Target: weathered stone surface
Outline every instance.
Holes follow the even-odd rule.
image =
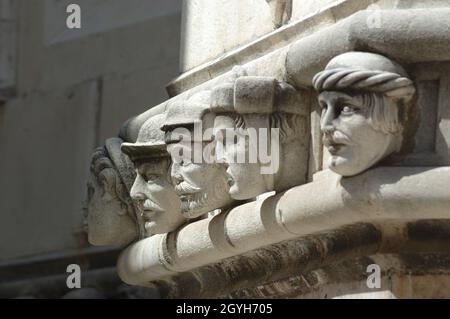
[[[88,182],[87,186],[86,213],[86,219],[88,231],[88,240],[92,245],[103,246],[125,246],[139,238],[140,231],[136,209],[129,195],[130,190],[135,178],[134,167],[130,160],[120,150],[123,141],[118,138],[112,138],[105,141],[106,145],[95,150],[92,157]]]
[[[164,144],[171,156],[171,182],[180,195],[182,213],[190,222],[166,234],[158,234],[134,243],[122,252],[118,262],[119,276],[128,284],[143,286],[158,286],[163,297],[246,297],[397,298],[434,296],[444,298],[447,285],[437,284],[448,272],[448,229],[450,194],[447,185],[450,181],[449,161],[448,106],[449,9],[417,2],[369,1],[316,3],[322,9],[308,16],[310,2],[300,11],[297,2],[268,1],[274,26],[287,21],[279,5],[283,4],[300,19],[208,63],[185,73],[168,88],[173,94],[183,93],[131,119],[122,127],[121,136],[124,140],[135,141],[142,124],[158,113],[166,117],[162,127],[166,134]],[[246,133],[263,128],[281,128],[280,141],[292,139],[293,144],[274,152],[282,154],[281,169],[285,171],[286,187],[276,187],[276,174],[257,174],[263,160],[235,163],[233,157],[248,153],[264,144],[245,141]],[[367,267],[375,264],[382,268],[382,287],[375,291],[367,285]],[[199,162],[190,151],[198,146],[212,146],[211,162]],[[235,134],[231,144],[220,142],[220,133],[229,129]],[[425,278],[429,278],[436,290],[421,288]],[[298,133],[290,120],[299,115]],[[205,41],[204,46],[214,49],[215,45]],[[211,2],[203,8],[212,8],[215,3]],[[193,139],[199,123],[203,125]],[[213,127],[213,135],[205,134]],[[232,6],[233,2],[219,3]]]
[[[292,20],[295,20],[300,19],[308,15],[310,15],[316,13],[321,10],[322,10],[327,6],[334,3],[338,2],[340,1],[332,0],[318,0],[320,1],[314,0],[293,0],[292,9]]]
[[[185,223],[186,219],[181,212],[181,201],[174,187],[171,182],[170,171],[170,155],[167,151],[165,141],[165,133],[160,128],[165,118],[165,114],[160,114],[149,119],[142,127],[136,143],[122,143],[122,150],[133,162],[136,169],[136,177],[129,193],[135,204],[140,215],[138,221],[143,224],[144,232],[143,238],[156,234],[167,233],[175,230]]]
[[[308,85],[315,74],[321,70],[334,56],[350,51],[364,51],[368,48],[379,53],[394,57],[398,60],[406,63],[444,61],[448,60],[448,50],[446,46],[449,42],[449,23],[450,9],[440,9],[384,10],[378,12],[382,18],[381,28],[374,27],[367,23],[371,11],[361,11],[329,28],[323,30],[296,42],[290,47],[287,60],[287,70],[292,81],[301,86]]]
[[[327,165],[333,171],[343,176],[354,176],[370,168],[395,153],[400,153],[408,142],[407,129],[411,120],[408,115],[416,111],[412,109],[412,103],[416,90],[415,85],[401,66],[381,55],[364,52],[349,52],[340,55],[331,60],[325,69],[314,77],[313,84],[319,94],[318,99],[322,108],[321,129],[324,136],[323,142],[330,154]]]
[[[240,46],[212,60],[183,73],[169,84],[167,88],[170,96],[174,96],[217,77],[231,70],[236,65],[243,65],[254,61],[288,45],[297,40],[305,37],[327,26],[330,26],[360,10],[365,9],[376,0],[346,0],[344,1],[335,1],[328,7],[315,14],[297,20],[293,19],[282,27],[264,35],[259,37],[253,41],[248,41]],[[265,63],[257,75],[265,75],[276,76],[280,71],[273,62]],[[274,0],[269,3],[280,3],[286,0]],[[278,55],[283,55],[283,49]]]
[[[16,78],[16,73],[17,69],[16,64],[16,45],[17,37],[16,26],[18,17],[17,16],[17,2],[12,0],[1,0],[0,3],[0,75],[0,101],[5,100],[13,94],[15,90]]]
[[[179,55],[179,34],[181,15],[181,3],[177,1],[159,1],[163,11],[152,10],[134,15],[135,7],[127,13],[116,10],[124,7],[121,1],[79,1],[82,5],[83,33],[73,37],[66,37],[59,42],[46,39],[45,25],[52,22],[66,30],[65,20],[67,16],[64,5],[68,1],[27,1],[1,0],[0,6],[0,78],[9,78],[13,84],[5,91],[0,87],[0,154],[10,154],[0,157],[1,211],[3,216],[1,221],[2,239],[10,243],[7,248],[2,246],[0,259],[8,261],[20,257],[88,246],[83,229],[82,210],[86,192],[86,182],[91,152],[108,138],[117,136],[121,125],[130,116],[144,111],[150,106],[161,102],[166,98],[165,83],[177,74]],[[94,30],[88,27],[90,16],[104,18],[98,23],[106,26]],[[44,7],[58,2],[56,17]],[[126,21],[117,19],[109,13],[119,11]],[[103,17],[99,10],[106,5],[108,9]],[[146,6],[153,5],[145,1],[136,0]],[[16,17],[10,9],[17,9]],[[6,57],[9,64],[3,64]],[[7,42],[3,41],[5,34]],[[15,8],[6,5],[12,4]]]
[[[387,220],[448,219],[449,191],[444,189],[450,175],[447,168],[437,168],[430,170],[426,168],[378,168],[353,178],[340,179],[333,175],[292,189],[277,196],[243,205],[232,210],[228,213],[187,225],[175,234],[162,237],[153,237],[137,243],[124,251],[119,261],[119,273],[122,279],[131,284],[140,284],[179,272],[186,271],[280,241],[302,236],[331,230],[339,226],[376,219],[381,222]],[[143,250],[149,252],[144,260],[134,258]],[[246,223],[241,223],[242,215],[246,216]],[[319,199],[316,194],[322,194]],[[317,201],[310,200],[317,197]]]
[[[275,26],[270,5],[267,0],[250,0],[246,1],[232,0],[228,1],[208,0],[183,0],[183,7],[182,52],[182,57],[180,68],[181,72],[185,72],[199,65],[219,56],[236,47],[259,37],[274,30]],[[271,2],[279,2],[279,0],[275,0]]]

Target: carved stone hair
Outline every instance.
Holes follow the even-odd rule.
[[[95,150],[92,156],[90,171],[95,177],[100,186],[102,186],[104,194],[106,192],[116,197],[121,203],[124,210],[135,220],[134,207],[126,186],[121,179],[119,173],[111,160],[105,147],[100,147]],[[90,201],[92,196],[88,193],[88,201]]]
[[[367,90],[371,92],[382,93],[386,96],[405,100],[409,100],[415,93],[415,88],[412,80],[406,77],[396,73],[384,71],[369,70],[346,68],[336,68],[322,71],[315,76],[313,80],[313,86],[319,92],[333,89],[340,90],[350,89],[355,90]]]
[[[287,143],[299,136],[299,134],[303,131],[302,122],[302,115],[288,113],[278,112],[266,115],[270,117],[269,120],[270,125],[269,129],[275,128],[279,129],[280,136],[280,140],[281,144]],[[244,115],[234,113],[229,115],[234,119],[235,124],[235,128],[240,129],[246,129],[245,119]]]

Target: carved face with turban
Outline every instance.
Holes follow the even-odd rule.
[[[312,82],[319,95],[318,99],[322,109],[321,126],[324,144],[330,154],[328,165],[331,170],[343,176],[353,176],[361,173],[373,166],[392,154],[399,151],[402,145],[404,125],[407,112],[406,108],[415,93],[413,82],[409,79],[404,69],[399,65],[383,56],[377,54],[360,52],[350,52],[338,56],[329,62],[325,70],[317,74]]]

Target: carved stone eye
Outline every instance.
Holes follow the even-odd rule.
[[[349,106],[344,106],[342,109],[341,114],[348,115],[352,114],[356,111],[355,110],[353,107]]]
[[[146,174],[145,178],[146,182],[155,182],[159,177],[158,175],[154,174]]]
[[[188,158],[184,159],[180,162],[180,165],[184,167],[189,166],[192,162],[191,163],[190,159],[186,159]]]

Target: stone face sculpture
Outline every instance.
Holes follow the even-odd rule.
[[[331,170],[343,176],[354,176],[370,168],[392,154],[401,150],[409,105],[415,93],[414,85],[404,69],[398,64],[383,56],[377,54],[361,52],[349,52],[338,56],[331,60],[324,70],[316,75],[313,80],[314,87],[320,93],[318,99],[323,110],[321,120],[321,126],[324,144],[331,155],[328,164]]]
[[[122,140],[117,138],[113,138],[106,141],[106,146],[97,149],[93,154],[92,158],[88,183],[87,206],[87,215],[88,239],[91,244],[101,246],[111,245],[116,246],[124,246],[130,243],[137,238],[139,233],[136,219],[135,208],[129,195],[129,190],[134,179],[132,163],[121,153],[120,148]]]
[[[229,178],[230,194],[235,200],[247,200],[269,191],[283,191],[291,187],[302,184],[305,180],[307,155],[307,141],[306,122],[307,104],[306,97],[302,95],[290,85],[270,77],[240,76],[235,82],[222,85],[213,90],[211,110],[218,114],[215,120],[215,130],[217,143],[222,143],[221,159],[226,165]]]
[[[205,159],[203,154],[212,141],[212,131],[208,137],[207,131],[213,128],[215,115],[209,111],[211,91],[204,91],[194,95],[186,101],[175,103],[169,106],[164,124],[162,128],[166,133],[167,148],[172,158],[172,168],[171,173],[176,190],[181,199],[183,216],[190,219],[195,218],[220,208],[225,209],[233,203],[233,199],[229,196],[225,168],[222,164],[215,162],[214,158]]]
[[[383,23],[374,29],[367,21],[373,11],[357,12],[346,0],[332,5],[314,15],[245,45],[186,73],[172,83],[173,98],[133,118],[122,136],[134,141],[143,122],[155,113],[168,112],[163,124],[168,152],[173,162],[171,176],[182,201],[183,213],[190,222],[169,235],[157,234],[133,243],[122,252],[117,264],[119,277],[127,284],[156,287],[163,298],[269,297],[294,298],[353,297],[372,298],[391,292],[391,297],[415,297],[419,294],[439,295],[449,287],[440,285],[448,277],[450,261],[445,234],[449,233],[450,180],[449,155],[450,132],[449,75],[448,25],[450,9],[409,9],[382,10]],[[272,133],[265,139],[247,140],[251,130],[280,128],[279,162],[271,173],[263,170],[272,167],[259,152],[260,142],[267,149],[272,150]],[[403,68],[388,58],[374,53],[352,52],[337,56],[336,52],[366,47],[376,49],[390,57],[411,63],[420,103],[415,109],[415,85]],[[368,290],[367,279],[373,264],[379,265],[381,288],[376,291]],[[311,91],[313,82],[323,109],[320,122],[307,93]],[[216,208],[227,209],[221,214],[198,220],[193,219]],[[338,24],[329,25],[327,18],[337,12],[343,13]],[[244,63],[244,72],[227,71],[237,61]],[[239,157],[249,158],[256,146],[256,162],[233,161]],[[232,144],[220,139],[222,132],[228,130],[233,134]],[[214,163],[205,162],[204,151],[209,145]],[[255,196],[271,190],[279,192],[273,196]],[[331,154],[328,164],[334,172],[324,169],[323,162]],[[195,147],[200,147],[200,161],[195,160]],[[424,289],[424,275],[433,282]],[[406,157],[392,166],[397,154]],[[216,128],[212,137],[205,133],[208,128]],[[199,123],[203,125],[199,135],[194,134]],[[312,278],[313,285],[303,282],[302,278]],[[305,24],[310,31],[306,37],[303,31]],[[323,154],[322,137],[328,151]],[[280,79],[288,79],[292,87]]]
[[[153,117],[146,121],[141,129],[136,143],[126,143],[122,144],[122,151],[129,156],[135,166],[137,175],[130,192],[131,198],[135,201],[142,218],[145,230],[145,236],[150,236],[156,234],[162,234],[170,232],[182,225],[186,220],[181,213],[181,202],[171,182],[170,173],[170,157],[166,149],[166,145],[164,141],[164,132],[160,130],[160,126],[165,116],[162,114]]]

